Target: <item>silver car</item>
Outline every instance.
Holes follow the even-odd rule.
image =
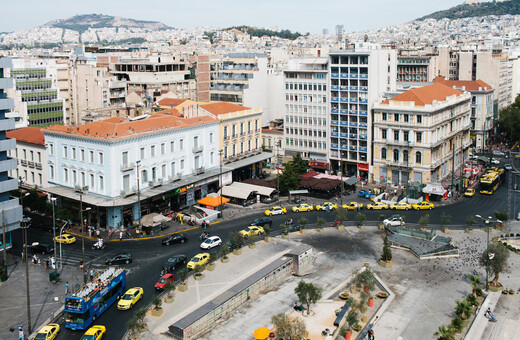
[[[218,246],[222,244],[222,240],[217,236],[209,236],[200,246],[200,248],[205,249],[210,249]]]

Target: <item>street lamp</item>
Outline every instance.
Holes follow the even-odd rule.
[[[62,242],[60,242],[60,257],[59,266],[60,270],[61,270],[63,266],[62,265]],[[60,231],[60,239],[61,241],[61,237],[64,229],[68,223],[69,222],[65,222],[65,223],[62,227]]]
[[[223,186],[222,170],[223,156],[224,150],[222,149],[219,150],[220,169],[220,213],[221,211],[220,217],[223,218],[223,204],[222,206],[223,200],[222,190]]]
[[[487,235],[487,244],[486,248],[487,252],[486,265],[486,292],[490,291],[489,290],[489,261],[493,258],[495,254],[493,253],[489,253],[489,231],[490,233],[489,225],[492,220],[492,217],[490,216],[486,218],[484,218],[479,215],[474,215],[484,221],[485,225],[486,225]],[[503,222],[497,219],[496,222],[501,223]]]
[[[56,239],[56,232],[55,213],[55,205],[57,198],[55,197],[51,197],[52,210],[53,218],[53,232],[54,250],[54,256],[55,260],[57,257],[57,253],[56,255],[57,250]]]
[[[79,193],[80,197],[80,218],[82,237],[82,261],[83,267],[82,271],[83,275],[83,280],[85,284],[86,282],[86,277],[84,267],[85,269],[85,248],[84,241],[85,237],[84,232],[83,209],[82,204],[83,195],[87,193],[88,189],[88,186],[83,186],[85,187],[80,187],[75,189],[76,192]],[[90,208],[88,208],[84,211],[90,210]]]
[[[140,182],[139,169],[141,162],[142,161],[138,160],[136,161],[137,181],[137,189],[138,209],[138,214],[139,232],[143,231],[142,230],[141,214],[140,195]]]
[[[26,268],[26,295],[27,307],[28,329],[28,333],[31,334],[31,324],[30,301],[29,277],[28,264],[28,241],[27,230],[29,226],[28,221],[23,215],[23,198],[24,196],[23,191],[21,188],[20,202],[22,209],[22,220],[20,226],[23,230],[23,247],[24,251],[23,251]],[[24,180],[20,175],[19,179],[19,183],[20,189],[24,182]]]

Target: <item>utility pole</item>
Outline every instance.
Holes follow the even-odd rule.
[[[28,329],[28,334],[32,333],[31,321],[30,302],[29,276],[28,265],[28,248],[29,250],[27,231],[28,227],[24,217],[23,199],[24,195],[22,187],[23,181],[24,183],[23,179],[20,175],[19,179],[20,187],[20,201],[22,208],[22,220],[20,225],[23,230],[23,241],[26,275],[26,295],[27,307]]]
[[[88,190],[88,188],[89,187],[85,186],[80,188],[75,189],[76,192],[79,193],[80,197],[80,218],[82,237],[82,262],[83,266],[82,271],[84,284],[87,280],[85,273],[85,245],[84,241],[85,237],[84,232],[86,220],[84,222],[83,217],[83,208],[82,204],[83,204],[82,200],[84,193],[85,195]],[[90,208],[87,209],[90,210]]]
[[[6,240],[5,221],[5,213],[3,209],[2,211],[2,220],[3,238],[3,254],[4,266],[4,270],[6,277],[8,272],[7,269],[7,249]]]
[[[220,217],[223,218],[223,198],[222,194],[223,182],[222,174],[223,158],[223,154],[224,150],[222,149],[219,150],[220,169]]]
[[[57,259],[57,253],[56,236],[56,232],[55,213],[55,203],[57,199],[56,197],[51,197],[52,210],[53,216],[53,232],[54,250],[54,258]]]
[[[456,137],[453,138],[452,149],[452,172],[451,187],[451,191],[452,199],[455,198],[454,188],[455,172],[455,151],[456,141]]]
[[[138,214],[139,232],[143,231],[142,230],[141,214],[140,195],[140,178],[139,169],[141,161],[139,160],[138,159],[136,163],[137,171],[137,190],[138,208]]]

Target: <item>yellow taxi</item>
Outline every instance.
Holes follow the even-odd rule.
[[[364,207],[362,203],[355,202],[351,202],[348,204],[343,204],[342,207],[348,210],[358,210]]]
[[[106,327],[101,325],[95,325],[88,329],[84,334],[81,339],[82,340],[101,340],[104,335],[106,332]]]
[[[434,208],[434,204],[429,202],[423,201],[422,202],[413,204],[412,207],[412,209],[419,210],[430,210]]]
[[[387,204],[380,202],[375,202],[377,203],[372,203],[367,205],[366,208],[369,210],[382,210],[387,209],[389,208],[388,204]]]
[[[239,235],[242,237],[247,238],[251,236],[264,234],[263,233],[265,232],[263,227],[257,226],[250,226],[243,230],[241,230],[239,231]]]
[[[72,235],[68,234],[63,234],[60,236],[56,236],[55,238],[56,242],[60,243],[71,244],[76,242],[76,238]]]
[[[143,288],[137,287],[128,290],[119,301],[116,307],[120,310],[127,310],[133,307],[142,296],[144,292]]]
[[[473,197],[475,194],[475,189],[472,189],[471,188],[467,189],[464,193],[464,196],[467,197]]]
[[[411,205],[405,202],[398,202],[400,203],[392,204],[390,205],[390,209],[395,210],[407,210],[411,209]]]
[[[301,203],[303,204],[299,204],[296,206],[292,207],[292,211],[295,212],[304,212],[313,211],[314,209],[313,205],[312,205],[305,203]]]
[[[316,210],[318,211],[329,210],[336,210],[338,205],[331,202],[325,202],[322,204],[316,205]]]
[[[196,267],[204,266],[209,260],[210,258],[210,254],[208,253],[200,253],[196,255],[188,262],[187,267],[189,270],[193,270]]]
[[[286,208],[278,206],[276,206],[270,209],[266,210],[265,210],[264,214],[267,216],[277,215],[286,214],[287,212]]]
[[[56,338],[60,330],[60,326],[58,324],[54,323],[50,323],[45,326],[42,327],[38,332],[34,338],[34,340],[51,340]]]

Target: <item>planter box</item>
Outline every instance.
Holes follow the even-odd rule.
[[[380,260],[379,263],[381,267],[388,268],[393,268],[393,266],[394,266],[392,261],[384,261]]]
[[[359,225],[358,228],[361,229],[365,229],[365,225]]]
[[[202,280],[203,276],[202,274],[198,273],[194,275],[194,279],[197,280]]]
[[[166,304],[167,303],[172,303],[174,301],[174,297],[172,296],[166,296],[164,300]]]
[[[249,244],[248,247],[252,249],[256,248],[256,244],[252,243],[254,244]]]
[[[443,228],[443,232],[447,234],[450,234],[451,232],[452,231],[448,228]]]
[[[301,229],[300,232],[303,236],[304,235],[308,232],[307,231],[304,227],[304,229]]]
[[[158,317],[162,315],[163,313],[163,308],[161,308],[159,307],[158,309],[154,308],[152,308],[151,315],[154,316]]]
[[[282,234],[282,238],[286,239],[290,236],[288,234]]]
[[[264,241],[268,243],[271,242],[271,237],[269,236],[265,236]]]
[[[323,228],[319,227],[318,229],[317,227],[317,232],[322,232],[323,230]]]
[[[489,285],[489,291],[492,292],[498,292],[503,290],[505,288],[502,286],[497,287]]]
[[[466,233],[471,234],[473,231],[474,230],[470,228],[466,228],[465,231]]]
[[[342,225],[338,225],[337,228],[337,230],[343,231],[344,230],[344,226]]]
[[[384,230],[385,229],[385,225],[382,223],[381,222],[378,226],[380,230]]]
[[[221,258],[221,262],[224,263],[228,263],[229,261],[229,257],[227,257],[223,258],[225,257]]]
[[[181,284],[178,286],[178,290],[181,292],[184,292],[188,290],[188,285],[186,284]]]
[[[233,254],[236,255],[241,255],[242,253],[242,249],[233,249]]]
[[[208,271],[213,271],[215,268],[215,264],[213,263],[209,264],[208,264],[206,268]]]

